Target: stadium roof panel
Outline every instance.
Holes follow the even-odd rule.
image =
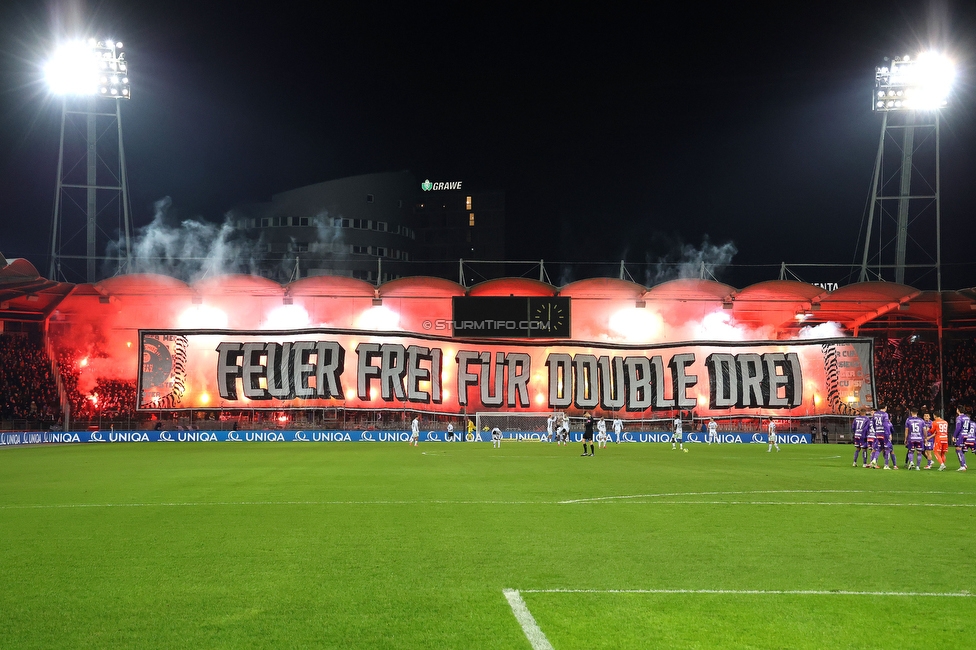
[[[344,276],[313,276],[289,283],[286,287],[287,293],[294,296],[309,296],[332,297],[348,296],[355,297],[372,297],[375,293],[376,288],[366,281]]]
[[[517,296],[536,297],[554,296],[557,292],[557,288],[550,284],[536,280],[525,278],[503,278],[488,280],[474,285],[468,289],[468,296],[508,296],[513,295]]]
[[[465,289],[458,283],[441,278],[425,276],[417,276],[397,279],[383,284],[377,290],[380,297],[452,297],[465,295]]]
[[[729,285],[712,280],[690,279],[676,279],[653,286],[644,293],[643,297],[645,300],[716,301],[721,302],[735,293],[736,289]]]
[[[562,287],[559,291],[560,296],[582,299],[626,299],[635,300],[640,299],[646,290],[644,286],[633,282],[612,278],[591,278],[572,282]]]

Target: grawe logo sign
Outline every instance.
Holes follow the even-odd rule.
[[[433,182],[428,179],[426,179],[421,185],[423,191],[457,190],[462,190],[462,181],[440,182]]]

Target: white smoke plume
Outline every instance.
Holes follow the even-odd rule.
[[[800,339],[836,338],[850,336],[841,325],[832,321],[801,328],[796,337]]]
[[[650,267],[645,272],[645,285],[650,287],[670,280],[694,278],[700,277],[704,265],[706,278],[716,275],[729,264],[738,251],[732,241],[719,245],[712,244],[706,234],[699,248],[689,244],[680,244],[664,257],[659,257],[656,262],[652,262],[650,255],[646,256]]]
[[[321,254],[335,254],[344,252],[344,248],[342,242],[343,236],[343,232],[341,228],[334,225],[334,219],[329,215],[328,211],[323,211],[312,218],[316,228],[317,238],[315,242],[310,243],[309,248],[310,252]]]
[[[137,230],[132,242],[132,267],[130,272],[163,274],[190,282],[209,276],[233,273],[256,273],[261,252],[264,247],[262,242],[249,240],[234,225],[229,214],[222,224],[193,219],[186,219],[174,224],[169,212],[172,202],[169,196],[155,202],[153,219],[151,223]],[[117,255],[124,245],[123,240],[109,244],[108,256]]]

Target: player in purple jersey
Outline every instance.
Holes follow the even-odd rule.
[[[967,469],[965,454],[969,430],[971,423],[971,418],[964,411],[964,407],[960,404],[957,409],[956,425],[954,432],[954,441],[958,458],[960,463],[960,468],[956,471],[966,471]]]
[[[875,444],[871,463],[872,467],[877,468],[877,459],[883,449],[884,454],[884,469],[897,469],[897,467],[892,450],[892,426],[884,405],[879,407],[872,417],[872,426],[875,436]]]
[[[874,422],[874,410],[870,410],[868,416],[864,432],[864,438],[867,448],[871,450],[870,458],[866,467],[877,468],[877,453],[880,448],[876,449],[879,435],[876,432]]]
[[[867,447],[866,428],[868,421],[867,410],[863,409],[860,414],[855,417],[851,425],[854,448],[853,467],[857,467],[859,455],[863,452],[863,466],[867,467]]]
[[[917,409],[910,409],[910,417],[906,419],[905,426],[905,435],[906,445],[909,450],[910,458],[906,460],[908,469],[920,470],[923,456],[922,452],[925,433],[925,423],[923,419],[919,417]]]
[[[976,453],[976,420],[974,420],[972,412],[972,405],[967,408],[970,420],[967,435],[967,441],[966,446],[968,451]]]
[[[930,413],[927,412],[923,414],[924,429],[923,432],[923,453],[928,462],[924,469],[928,470],[932,468],[934,464],[933,452],[934,446],[935,432],[934,423],[932,422]]]

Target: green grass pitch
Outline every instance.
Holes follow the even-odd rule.
[[[976,599],[962,594],[976,591],[976,475],[953,472],[852,469],[850,446],[788,446],[768,454],[765,445],[691,445],[685,455],[664,444],[615,445],[582,459],[580,446],[506,441],[498,451],[489,444],[225,443],[68,445],[0,448],[0,646],[6,648],[315,648],[531,648],[502,590],[516,589],[553,648],[925,648],[976,647]],[[874,591],[869,595],[738,593],[752,591]],[[725,590],[734,593],[682,593],[678,591]]]

